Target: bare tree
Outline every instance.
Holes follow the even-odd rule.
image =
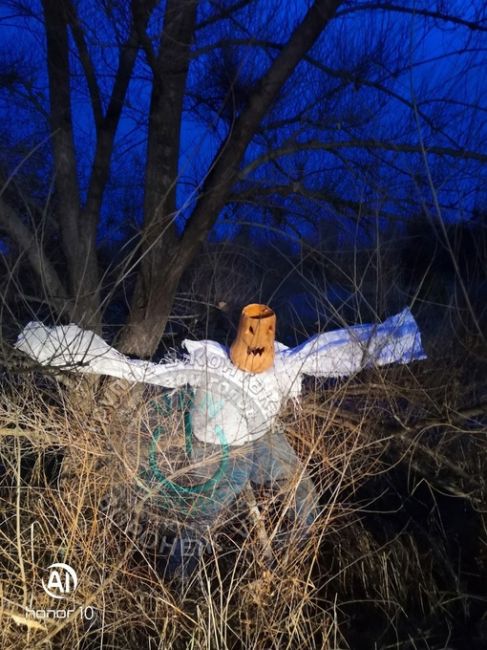
[[[430,176],[444,186],[464,173],[463,191],[472,191],[472,177],[482,183],[485,165],[485,114],[479,78],[471,78],[468,98],[462,101],[453,86],[484,57],[479,38],[486,29],[485,7],[473,2],[467,17],[431,8],[427,2],[411,11],[408,3],[368,3],[327,0],[293,4],[283,13],[282,4],[245,0],[212,4],[197,0],[96,2],[91,6],[72,0],[42,0],[42,38],[31,1],[8,2],[19,22],[37,34],[45,46],[45,93],[34,92],[35,84],[9,80],[9,96],[48,117],[55,191],[48,210],[54,215],[60,251],[49,247],[11,191],[15,168],[7,170],[0,203],[0,226],[37,274],[53,310],[99,332],[110,293],[99,257],[99,240],[108,193],[114,185],[114,166],[126,157],[117,137],[131,132],[126,150],[136,149],[143,172],[134,179],[144,187],[138,235],[125,245],[126,256],[112,274],[112,286],[133,278],[128,319],[118,342],[122,350],[145,358],[154,354],[164,330],[181,278],[224,212],[252,221],[256,210],[263,224],[268,217],[279,228],[306,222],[315,227],[328,218],[351,224],[384,218],[400,221],[430,198],[418,190],[418,169],[427,158]],[[440,30],[445,25],[459,31],[463,51],[417,56],[413,52],[429,30]],[[453,56],[459,57],[450,85],[428,85],[427,74],[414,78],[415,71]],[[90,110],[89,120],[93,134],[92,152],[81,151],[79,110],[72,107],[81,96]],[[206,143],[193,153],[183,143],[189,118],[195,125],[195,137]],[[186,169],[194,165],[188,189]],[[130,171],[125,170],[125,182],[131,184]],[[61,256],[67,277],[59,269]],[[111,211],[118,205],[110,198]],[[49,182],[44,179],[48,199]]]
[[[149,135],[149,150],[146,191],[146,201],[150,202],[148,215],[143,234],[145,248],[141,271],[135,291],[129,324],[122,342],[122,349],[142,356],[153,353],[161,337],[161,325],[168,320],[170,306],[182,274],[206,238],[229,196],[246,149],[256,132],[262,119],[278,95],[281,88],[332,17],[339,4],[338,0],[322,0],[313,4],[249,97],[247,106],[239,116],[222,144],[204,181],[182,235],[177,241],[173,223],[167,223],[176,212],[175,187],[166,187],[177,177],[178,149],[173,146],[171,135],[180,130],[181,111],[190,51],[189,47],[194,29],[196,2],[182,3],[176,1],[167,3],[164,25],[164,39],[160,46],[158,66],[153,72],[156,82],[152,90]],[[170,55],[174,68],[165,71],[171,82],[163,84],[164,89],[158,87],[157,80]],[[167,255],[167,271],[160,274],[160,259],[163,252]],[[162,190],[164,200],[156,201]]]

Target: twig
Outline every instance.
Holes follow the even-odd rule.
[[[249,512],[254,523],[258,539],[262,547],[263,556],[266,563],[270,562],[272,559],[272,552],[270,540],[265,527],[262,514],[257,505],[254,492],[250,484],[248,482],[243,491],[243,495],[249,508]]]

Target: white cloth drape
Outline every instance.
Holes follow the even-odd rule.
[[[263,373],[253,374],[238,369],[232,364],[225,346],[210,340],[195,341],[185,340],[183,345],[187,352],[181,360],[167,360],[157,363],[128,358],[110,346],[99,336],[74,325],[47,327],[38,322],[30,322],[18,337],[16,347],[41,364],[78,372],[105,375],[172,388],[189,384],[195,388],[194,411],[192,415],[194,433],[199,440],[221,445],[222,437],[229,445],[240,445],[259,438],[272,427],[283,402],[288,398],[299,398],[303,376],[334,377],[348,376],[366,367],[408,362],[425,358],[418,327],[409,309],[405,310],[389,318],[381,324],[358,325],[316,335],[293,349],[276,342],[275,365]]]

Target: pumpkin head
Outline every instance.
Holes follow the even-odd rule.
[[[233,363],[240,369],[248,372],[257,373],[262,372],[270,368],[274,362],[274,349],[276,322],[276,317],[274,311],[266,305],[260,304],[248,304],[242,311],[236,338],[230,349],[230,357]]]

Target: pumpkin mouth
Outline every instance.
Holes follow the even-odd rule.
[[[262,356],[265,350],[265,347],[252,347],[248,346],[247,349],[247,354],[250,355],[257,356]]]

